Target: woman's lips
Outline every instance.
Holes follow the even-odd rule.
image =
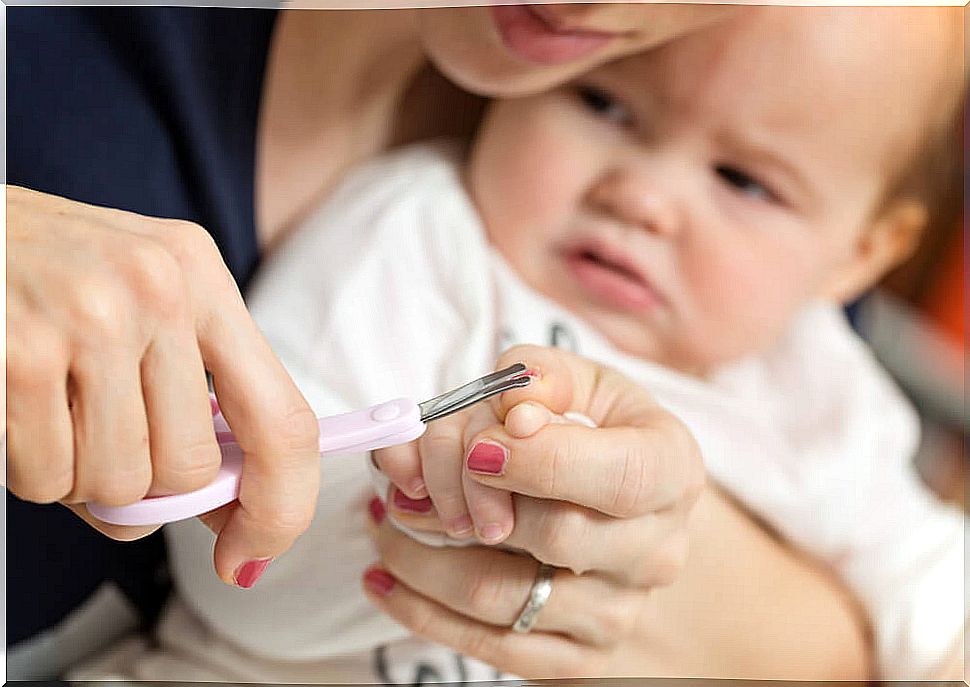
[[[610,306],[624,310],[642,313],[657,307],[663,302],[662,298],[636,266],[620,254],[605,247],[587,246],[568,249],[565,255],[566,264],[579,283],[598,300]]]
[[[565,63],[585,56],[595,52],[616,38],[618,34],[574,29],[560,29],[545,19],[544,15],[527,5],[495,5],[491,9],[498,31],[505,46],[518,57],[526,61],[543,65],[555,65]]]

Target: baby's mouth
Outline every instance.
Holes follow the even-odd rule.
[[[644,312],[661,304],[662,298],[639,268],[620,251],[607,246],[587,244],[573,247],[565,252],[566,264],[581,286],[599,301],[612,307],[627,311]]]

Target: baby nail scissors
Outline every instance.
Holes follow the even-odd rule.
[[[499,393],[528,385],[531,380],[525,365],[520,363],[487,375],[420,404],[406,398],[396,399],[361,410],[317,419],[320,431],[319,447],[321,456],[368,451],[413,441],[424,433],[427,423],[454,413]],[[242,467],[243,452],[230,431],[220,431],[220,427],[229,428],[218,414],[214,419],[217,440],[222,454],[222,465],[214,481],[199,490],[170,496],[150,497],[126,506],[106,506],[91,502],[87,504],[88,511],[103,522],[120,525],[151,525],[177,521],[205,513],[235,500],[238,496]]]

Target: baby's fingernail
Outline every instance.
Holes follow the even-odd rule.
[[[469,515],[464,515],[451,521],[444,526],[448,535],[454,538],[467,538],[473,531],[473,523]]]
[[[420,478],[416,478],[408,484],[409,491],[412,498],[421,498],[427,496],[427,490],[425,482]]]
[[[553,414],[543,405],[531,402],[524,402],[512,408],[506,416],[505,423],[506,430],[513,436],[519,438],[526,438],[533,435],[553,420]]]
[[[502,474],[508,458],[508,451],[504,446],[490,441],[481,441],[474,445],[467,457],[466,462],[468,469],[473,472],[494,475]]]
[[[504,528],[499,523],[489,523],[482,527],[478,534],[481,541],[487,544],[493,544],[497,543],[503,539],[505,534]]]
[[[238,567],[234,574],[233,578],[236,585],[241,588],[248,589],[255,585],[273,559],[272,557],[267,557],[248,561]]]
[[[396,508],[402,511],[413,513],[425,514],[431,512],[433,505],[430,498],[412,499],[399,490],[395,489],[393,495],[393,503]]]
[[[379,498],[376,496],[369,501],[368,508],[372,519],[376,524],[380,524],[383,520],[386,514],[385,506]]]
[[[364,584],[370,591],[379,596],[383,597],[390,593],[396,584],[395,578],[387,572],[379,568],[373,567],[364,572],[363,578]]]

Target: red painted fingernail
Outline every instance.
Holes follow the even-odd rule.
[[[363,578],[365,586],[374,593],[382,597],[390,593],[396,584],[395,578],[387,572],[379,568],[370,568],[364,573]]]
[[[380,524],[383,520],[386,514],[385,506],[379,498],[375,496],[369,502],[368,507],[371,517],[376,524]]]
[[[502,473],[508,458],[508,451],[504,446],[491,442],[482,441],[476,444],[468,454],[466,463],[469,470],[475,472],[494,475],[498,475]]]
[[[252,588],[262,575],[267,567],[273,559],[273,557],[251,560],[239,566],[234,575],[234,580],[237,586],[246,589]]]
[[[402,492],[395,489],[393,495],[393,501],[395,508],[407,512],[424,514],[429,513],[432,509],[433,505],[430,498],[426,497],[421,499],[412,499],[408,497]]]

